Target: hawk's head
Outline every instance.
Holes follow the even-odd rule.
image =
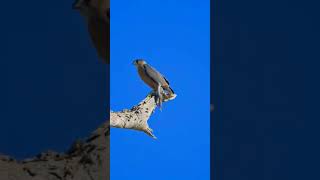
[[[138,66],[140,66],[146,64],[146,63],[147,62],[142,59],[137,59],[133,61],[133,65]]]

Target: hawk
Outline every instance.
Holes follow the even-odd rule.
[[[73,5],[73,9],[75,9],[79,11],[81,15],[85,17],[92,43],[97,51],[98,56],[104,61],[102,62],[109,64],[110,62],[110,0],[76,0]]]
[[[133,63],[137,69],[139,75],[142,80],[150,87],[156,92],[157,98],[157,104],[160,108],[161,110],[161,105],[164,99],[163,100],[163,95],[165,96],[165,100],[173,96],[174,92],[169,85],[169,81],[159,72],[154,68],[148,64],[142,59],[138,59],[133,61]]]

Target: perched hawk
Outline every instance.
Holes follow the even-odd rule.
[[[171,97],[174,95],[174,91],[170,88],[168,80],[160,73],[155,69],[151,66],[146,63],[147,62],[141,59],[136,59],[138,60],[133,61],[133,63],[136,67],[139,75],[142,80],[150,87],[156,92],[158,100],[157,103],[161,110],[161,105],[163,101],[163,95],[164,95],[166,99]]]
[[[108,64],[110,63],[110,0],[76,0],[73,5],[73,8],[80,11],[80,12],[85,18],[88,26],[88,30],[92,41],[95,48],[96,48],[98,55],[103,61],[104,62]]]

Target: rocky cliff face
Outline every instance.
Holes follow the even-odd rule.
[[[83,141],[77,141],[73,143],[68,151],[64,153],[59,153],[52,151],[43,152],[34,157],[26,159],[21,161],[17,161],[13,158],[4,155],[0,155],[0,180],[110,180],[110,156],[109,139],[110,131],[109,122],[107,121],[100,127],[90,134],[91,135]]]

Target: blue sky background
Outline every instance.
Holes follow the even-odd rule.
[[[105,119],[108,102],[107,89],[107,67],[99,62],[94,48],[90,43],[84,21],[80,15],[71,8],[73,1],[54,1],[50,2],[38,0],[32,1],[21,1],[17,2],[9,1],[2,2],[0,17],[2,25],[0,29],[0,80],[1,84],[0,93],[0,153],[8,154],[20,159],[33,156],[40,152],[50,149],[62,152],[66,150],[76,138],[83,138],[100,125]]]
[[[140,80],[135,68],[131,63],[136,58],[143,58],[166,76],[169,80],[173,89],[178,96],[175,100],[164,104],[162,113],[158,109],[149,120],[149,124],[158,138],[156,141],[143,133],[130,130],[116,129],[111,129],[111,179],[115,180],[122,179],[158,180],[169,179],[183,179],[187,180],[202,179],[209,179],[210,139],[209,100],[210,61],[209,44],[210,40],[209,9],[209,1],[184,0],[172,1],[157,0],[153,1],[139,0],[133,1],[126,0],[122,1],[111,1],[111,110],[116,111],[131,107],[140,102],[151,90]]]
[[[242,1],[234,0],[215,0],[212,5],[212,61],[212,79],[213,93],[211,97],[216,105],[211,128],[213,153],[212,154],[212,177],[216,180],[247,180],[320,179],[318,170],[320,158],[319,133],[319,64],[319,30],[320,32],[318,1],[294,1],[280,0],[262,1],[246,0]]]

